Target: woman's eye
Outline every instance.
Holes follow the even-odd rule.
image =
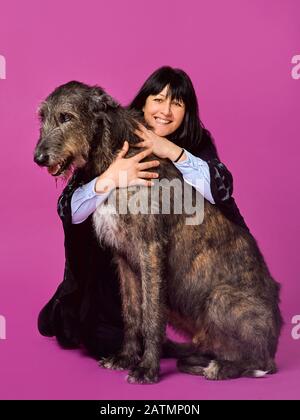
[[[59,122],[62,124],[67,122],[71,120],[72,118],[70,114],[62,113],[59,116]]]
[[[162,100],[160,98],[156,98],[153,100],[160,103]]]

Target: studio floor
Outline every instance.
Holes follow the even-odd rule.
[[[126,372],[109,371],[98,367],[97,362],[89,357],[82,350],[64,350],[59,347],[54,339],[41,337],[36,330],[34,312],[29,317],[27,312],[23,318],[19,317],[13,318],[13,314],[9,317],[10,321],[7,325],[7,340],[0,340],[0,369],[1,373],[0,394],[0,399],[82,399],[87,400],[91,399],[102,400],[130,399],[172,400],[181,399],[185,400],[224,399],[300,399],[300,363],[299,352],[300,342],[291,339],[288,328],[284,330],[281,340],[277,359],[279,370],[277,374],[260,379],[245,378],[216,382],[208,381],[201,377],[184,374],[177,371],[175,360],[162,360],[161,365],[161,377],[159,383],[152,385],[136,385],[128,384],[125,379]]]

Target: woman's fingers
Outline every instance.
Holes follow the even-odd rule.
[[[126,154],[127,153],[129,148],[129,144],[128,141],[125,141],[122,148],[118,154],[117,157],[117,159],[123,158]]]
[[[135,185],[146,186],[151,187],[149,186],[154,186],[154,182],[149,180],[149,181],[144,179],[138,178],[134,180],[128,185]]]
[[[146,157],[151,154],[153,150],[152,148],[149,148],[139,153],[134,156],[133,157],[132,159],[138,162],[141,160],[142,160]]]
[[[138,172],[138,177],[141,178],[158,178],[159,176],[159,174],[158,173],[150,172],[145,172],[142,171]]]
[[[133,147],[145,147],[146,145],[146,141],[142,141],[144,142],[140,142],[135,144],[129,144]]]
[[[141,132],[146,133],[147,133],[148,129],[143,125],[144,124],[138,123],[138,128]]]
[[[136,123],[138,127],[138,129],[142,130],[140,131],[147,130],[147,129],[142,123],[135,119],[134,120]]]
[[[138,163],[137,167],[139,171],[140,170],[143,170],[148,169],[154,167],[156,167],[160,165],[160,162],[156,160],[153,160],[153,161]]]
[[[136,135],[144,140],[146,139],[146,132],[142,131],[139,129],[135,129],[134,132]]]

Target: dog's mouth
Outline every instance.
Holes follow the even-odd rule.
[[[66,159],[53,165],[48,166],[47,171],[53,176],[59,176],[65,171],[69,168],[73,160],[73,157],[71,156]]]

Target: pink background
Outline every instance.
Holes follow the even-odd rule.
[[[6,57],[6,80],[0,80],[1,197],[0,286],[0,314],[7,318],[7,340],[0,340],[0,399],[127,399],[300,398],[300,340],[293,340],[291,318],[300,313],[299,252],[300,221],[299,216],[300,193],[299,185],[300,81],[291,77],[292,57],[300,53],[300,2],[295,0],[153,0],[68,1],[2,0],[0,6],[0,54]],[[176,372],[174,361],[162,361],[162,378],[159,384],[151,386],[128,385],[124,380],[124,374],[101,370],[94,361],[80,352],[59,349],[55,340],[41,337],[36,328],[37,314],[55,290],[63,275],[64,257],[62,226],[56,212],[56,200],[62,188],[61,182],[56,189],[53,178],[33,164],[33,150],[38,137],[38,125],[35,113],[38,103],[57,86],[72,79],[100,85],[124,104],[128,103],[152,71],[164,64],[183,68],[192,78],[199,100],[201,117],[214,136],[222,160],[234,174],[234,196],[246,221],[261,247],[274,277],[282,283],[282,308],[286,323],[278,354],[279,374],[261,380],[241,379],[216,383]]]

